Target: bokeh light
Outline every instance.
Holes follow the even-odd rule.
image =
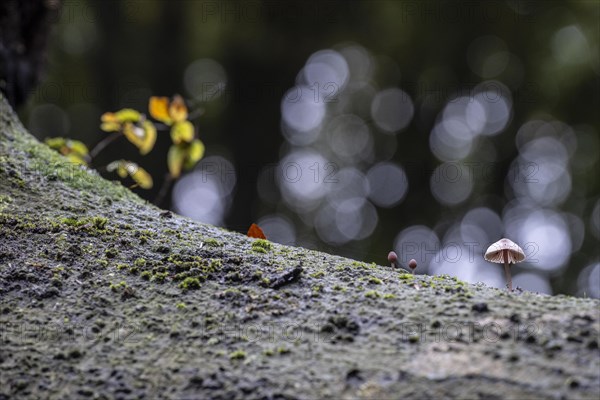
[[[473,178],[470,173],[469,169],[466,165],[457,163],[444,163],[436,168],[430,178],[430,184],[431,192],[435,198],[440,204],[448,206],[455,206],[465,201],[471,195],[473,188]]]
[[[310,131],[319,127],[325,115],[325,104],[317,99],[310,92],[315,92],[308,86],[303,85],[301,86],[296,86],[287,92],[282,100],[281,109],[283,121],[291,130],[302,133]]]
[[[408,179],[402,167],[393,163],[387,162],[383,162],[377,164],[370,168],[367,174],[367,179],[369,186],[369,199],[377,206],[386,208],[393,207],[403,200],[408,190]]]
[[[410,96],[405,92],[397,88],[388,88],[377,93],[373,100],[371,110],[372,117],[378,127],[385,133],[394,134],[406,127],[413,117],[414,107]]]
[[[588,297],[596,298],[600,298],[600,262],[596,262],[585,267],[579,275],[577,282],[578,284],[578,295]]]
[[[217,99],[225,93],[227,82],[227,76],[225,71],[221,64],[212,59],[201,58],[190,63],[185,70],[183,80],[186,90],[196,101],[205,102]]]
[[[231,204],[232,194],[236,184],[236,176],[234,168],[231,162],[220,156],[212,156],[204,159],[195,167],[193,171],[176,182],[173,193],[173,199],[175,211],[183,215],[205,223],[216,225],[222,225]]]
[[[269,214],[259,219],[258,224],[261,228],[269,240],[286,245],[296,245],[296,234],[294,225],[288,218],[280,214]]]

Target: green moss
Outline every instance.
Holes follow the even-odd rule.
[[[3,210],[8,207],[8,205],[12,203],[13,201],[11,197],[7,195],[0,195],[0,211]]]
[[[201,288],[200,287],[200,280],[197,278],[191,277],[187,277],[180,283],[179,287],[184,290],[188,290]]]
[[[218,247],[222,246],[222,243],[216,239],[212,238],[208,238],[204,240],[204,244],[205,244],[208,246],[214,247]]]
[[[259,270],[255,271],[252,275],[252,278],[255,280],[259,280],[261,279],[263,275],[262,271],[257,271]]]
[[[246,358],[247,355],[245,351],[241,350],[237,350],[229,354],[229,358],[233,360],[238,360]]]
[[[413,274],[403,273],[399,275],[399,279],[408,283],[409,283],[413,282],[415,277]]]
[[[323,289],[323,285],[322,284],[319,284],[312,286],[311,291],[312,289],[312,295],[314,296],[318,296],[321,292],[322,294]]]
[[[320,278],[324,276],[325,274],[325,272],[323,271],[318,271],[311,274],[310,273],[310,277],[315,278]]]
[[[104,259],[100,259],[99,261],[98,259],[98,265],[103,268],[104,268],[108,267],[109,263],[108,260]]]
[[[117,257],[118,254],[118,250],[112,247],[105,250],[105,256],[108,258],[113,258]]]
[[[92,224],[96,229],[103,230],[105,229],[108,221],[108,219],[103,217],[94,217],[90,219]]]
[[[211,271],[216,271],[216,270],[221,268],[223,264],[221,259],[214,259],[210,261],[209,267]]]
[[[153,272],[153,274],[159,273],[163,273],[168,271],[168,269],[165,265],[159,264],[157,264],[157,265],[153,267],[151,271]]]
[[[177,306],[177,309],[181,310],[186,309],[186,304],[182,302],[178,303],[177,302],[176,308]]]
[[[378,292],[374,290],[370,290],[365,293],[365,297],[372,298],[377,298],[381,297],[381,296]]]
[[[381,279],[378,278],[373,276],[369,276],[368,279],[369,282],[375,284],[382,284],[382,283]]]
[[[353,260],[352,265],[353,267],[367,269],[372,269],[376,268],[376,264],[374,263],[368,264],[364,262],[354,261]]]
[[[283,346],[282,346],[278,348],[277,351],[279,354],[284,355],[282,354],[287,354],[291,352],[289,349]]]
[[[177,274],[176,273],[173,277],[173,280],[176,281],[181,281],[188,277],[190,275],[186,272],[182,272]]]
[[[113,291],[117,291],[122,289],[126,289],[128,286],[126,282],[124,281],[120,281],[122,282],[116,283],[118,284],[110,283],[110,289]]]
[[[144,235],[151,238],[155,236],[157,234],[153,231],[149,230],[145,229],[146,230],[140,230],[138,234],[140,235]]]
[[[337,284],[335,285],[334,285],[332,289],[336,291],[345,292],[348,290],[346,288],[341,286]]]
[[[133,275],[137,275],[139,272],[139,268],[137,266],[133,266],[128,269],[128,272]]]
[[[139,267],[144,267],[146,265],[147,261],[143,258],[137,258],[134,262],[134,266]]]
[[[146,244],[152,238],[156,235],[155,232],[148,230],[142,230],[135,232],[135,236],[139,238],[141,244]]]
[[[383,295],[383,298],[386,299],[395,299],[396,297],[395,295],[390,293],[387,293]]]
[[[120,270],[128,269],[128,265],[126,264],[118,263],[117,265],[116,263],[116,267],[119,271]]]
[[[145,280],[150,280],[151,276],[152,278],[152,273],[149,271],[143,271],[140,275],[141,278]]]
[[[273,356],[275,352],[274,351],[273,349],[267,349],[263,351],[263,354],[268,357]]]
[[[182,235],[181,233],[169,228],[166,229],[162,231],[165,235],[174,236],[178,239],[182,239]]]
[[[257,239],[252,242],[251,249],[256,252],[263,253],[267,253],[268,251],[272,250],[272,243],[267,240],[261,239]]]
[[[96,248],[94,245],[90,244],[86,244],[81,247],[84,253],[85,252],[87,254],[96,254]]]
[[[165,254],[166,254],[170,253],[171,249],[168,246],[164,245],[159,245],[155,247],[152,250],[158,253]]]
[[[59,220],[61,224],[73,227],[78,227],[83,225],[87,223],[88,222],[84,219],[73,218],[67,217],[69,218],[62,218]]]
[[[157,272],[152,276],[151,281],[153,281],[159,283],[163,283],[166,279],[168,276],[168,272]]]

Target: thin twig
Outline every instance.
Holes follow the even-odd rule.
[[[170,188],[174,180],[173,176],[169,173],[167,173],[164,180],[160,190],[153,203],[157,206],[160,206],[164,200],[164,199]]]
[[[92,150],[88,153],[90,163],[99,153],[111,143],[117,139],[121,136],[122,136],[122,132],[118,131],[120,132],[114,132],[110,135],[106,137],[96,144]]]

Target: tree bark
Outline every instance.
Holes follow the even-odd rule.
[[[413,275],[401,270],[254,239],[163,212],[134,195],[120,184],[103,180],[95,172],[71,164],[26,133],[3,97],[0,103],[0,398],[144,398],[487,398],[598,398],[600,393],[598,335],[599,329],[598,300],[515,292],[468,284],[451,277]]]

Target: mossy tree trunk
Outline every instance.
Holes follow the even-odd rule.
[[[318,252],[261,241],[165,213],[143,201],[117,183],[105,181],[88,169],[72,166],[25,131],[4,99],[0,101],[0,398],[62,398],[85,397],[110,398],[323,398],[598,398],[600,365],[598,300],[508,292],[479,285],[470,285],[448,277],[415,276],[385,266],[371,265]]]

